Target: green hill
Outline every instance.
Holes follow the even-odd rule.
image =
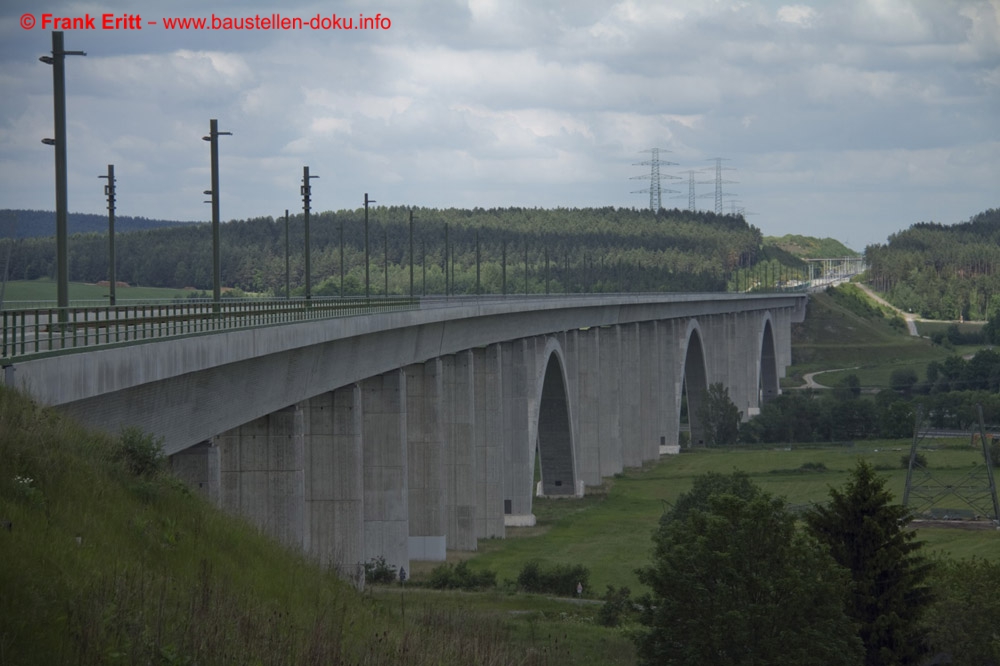
[[[867,282],[896,307],[928,319],[965,320],[985,320],[1000,308],[1000,209],[990,209],[971,218],[968,222],[951,225],[920,223],[890,236],[887,243],[868,246],[865,253],[869,267]]]
[[[887,386],[892,370],[903,367],[913,367],[921,377],[929,361],[946,359],[950,352],[942,347],[932,345],[928,340],[909,336],[904,321],[894,313],[875,304],[858,287],[849,284],[810,295],[805,321],[792,327],[792,365],[788,371],[788,384],[798,385],[805,373],[844,368],[859,368],[851,371],[860,377],[864,386]],[[825,375],[823,383],[835,382],[838,375]]]
[[[779,237],[766,235],[763,239],[764,245],[775,246],[794,256],[804,259],[827,258],[854,256],[858,256],[859,253],[845,246],[841,242],[831,238],[820,238],[789,234]]]

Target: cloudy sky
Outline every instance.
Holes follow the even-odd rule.
[[[722,156],[726,212],[739,206],[765,234],[797,233],[838,238],[858,250],[918,221],[959,222],[1000,203],[1000,0],[832,0],[782,4],[776,0],[489,0],[273,2],[4,0],[0,15],[0,208],[54,209],[53,150],[39,141],[52,135],[52,70],[37,59],[51,50],[51,24],[43,28],[44,15],[95,18],[95,30],[65,30],[66,49],[86,51],[87,56],[67,58],[69,201],[72,212],[105,212],[101,174],[116,165],[119,214],[182,220],[210,219],[202,191],[209,188],[209,118],[234,135],[220,138],[223,219],[280,214],[301,208],[299,185],[305,164],[314,174],[313,210],[357,208],[367,191],[379,204],[455,207],[649,207],[649,196],[641,193],[650,147],[678,166],[662,166],[663,180],[665,207],[688,207],[688,171],[696,170],[698,209],[714,209],[714,158]],[[164,18],[270,16],[274,11],[290,19],[379,17],[380,30],[166,30]],[[102,15],[138,15],[141,29],[101,29]]]

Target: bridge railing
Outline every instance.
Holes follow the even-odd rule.
[[[0,310],[0,359],[5,360],[37,355],[58,353],[95,347],[264,326],[419,308],[419,301],[403,297],[387,298],[241,299],[225,299],[219,302],[192,299],[180,301],[107,305],[96,307],[75,306],[64,308],[48,307]]]

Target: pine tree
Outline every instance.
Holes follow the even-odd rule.
[[[853,581],[848,613],[860,626],[860,637],[866,649],[865,666],[901,666],[919,663],[926,650],[922,638],[921,617],[931,601],[930,589],[926,584],[931,564],[917,552],[923,545],[906,526],[911,516],[906,508],[892,503],[892,495],[885,487],[885,482],[866,461],[859,461],[843,491],[830,488],[830,504],[818,507],[804,515],[809,531],[828,547],[834,559],[851,573]]]

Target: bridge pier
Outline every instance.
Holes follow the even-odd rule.
[[[406,390],[406,376],[400,369],[363,380],[361,384],[363,419],[364,562],[383,556],[389,566],[408,568],[409,525]]]
[[[619,352],[609,369],[608,379],[615,384],[616,394],[612,396],[610,390],[604,394],[617,403],[617,421],[614,425],[618,438],[618,457],[612,461],[613,465],[602,465],[602,477],[612,476],[621,471],[626,466],[639,466],[642,462],[644,427],[641,414],[643,394],[647,391],[643,383],[642,369],[645,356],[639,346],[639,326],[636,322],[617,326],[616,336],[610,340],[610,352]],[[602,362],[606,349],[605,341],[602,330],[601,350]]]
[[[220,488],[219,465],[219,448],[210,440],[193,446],[170,457],[171,472],[191,488],[196,489],[214,504],[218,504]]]
[[[250,422],[220,435],[216,440],[219,447],[220,491],[220,506],[232,513],[243,516],[286,546],[301,548],[303,543],[304,462],[303,457],[304,413],[300,405],[293,405]]]
[[[507,472],[503,477],[504,507],[504,526],[530,526],[536,523],[531,508],[533,489],[533,479],[535,443],[530,423],[534,384],[529,378],[534,378],[534,339],[521,339],[511,342],[501,343],[503,402],[510,408],[504,410],[503,421],[504,468]]]
[[[444,434],[441,362],[435,359],[422,364],[409,365],[404,369],[406,392],[406,421],[405,426],[409,507],[408,514],[408,557],[420,560],[445,561],[446,555],[448,480],[454,481],[455,463],[451,446],[446,456]]]
[[[362,420],[360,388],[355,384],[316,396],[308,401],[308,432],[305,439],[305,530],[303,549],[325,566],[333,566],[344,576],[359,579],[361,573],[358,569],[365,558],[364,539],[364,518]]]
[[[473,382],[471,397],[473,403],[473,437],[476,466],[475,486],[476,504],[476,538],[501,538],[505,536],[504,490],[505,462],[504,433],[505,413],[502,353],[500,345],[495,344],[487,347],[472,350]]]
[[[441,413],[445,454],[444,485],[446,489],[446,549],[473,551],[477,549],[477,470],[478,466],[475,430],[474,369],[473,352],[467,351],[441,358],[442,391],[441,396]]]

